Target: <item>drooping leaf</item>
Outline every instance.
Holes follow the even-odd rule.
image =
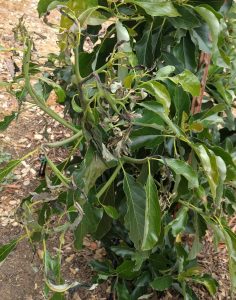
[[[229,268],[232,290],[235,290],[236,288],[236,237],[235,233],[233,233],[231,229],[225,226],[223,228],[221,225],[221,230],[223,234],[227,247],[229,255]]]
[[[180,84],[185,91],[191,93],[192,96],[199,96],[201,86],[199,81],[197,77],[191,72],[188,70],[183,70],[185,71],[173,77],[170,77],[168,78],[176,84]]]
[[[119,214],[115,207],[111,206],[109,206],[103,205],[103,207],[107,215],[111,217],[113,219],[117,219],[119,218]]]
[[[2,131],[6,130],[13,120],[16,118],[17,114],[18,113],[14,112],[10,115],[9,116],[5,116],[3,121],[0,122],[0,131]]]
[[[171,286],[173,282],[173,278],[171,276],[167,275],[166,276],[158,277],[151,282],[150,284],[152,288],[159,291],[163,291],[167,289]]]
[[[18,242],[18,240],[14,240],[9,243],[2,246],[0,246],[0,267],[2,264],[10,253],[14,250]]]
[[[171,99],[168,91],[164,85],[158,82],[154,81],[148,81],[147,83],[143,83],[140,87],[144,89],[153,96],[155,97],[156,101],[162,104],[167,114],[168,112],[170,107],[171,101]]]
[[[153,178],[149,172],[146,185],[145,187],[146,197],[145,217],[144,232],[142,245],[141,249],[144,251],[150,250],[154,247],[158,240],[161,230],[161,213],[158,196],[158,192]]]
[[[196,47],[194,43],[192,41],[188,33],[187,35],[182,38],[179,43],[176,44],[172,52],[175,58],[179,63],[181,65],[181,69],[186,70],[188,70],[194,73],[195,73],[197,69],[196,52]]]
[[[191,38],[194,43],[194,44],[198,45],[199,49],[204,52],[207,53],[211,53],[212,46],[210,40],[209,41],[209,36],[210,32],[206,24],[203,24],[203,25],[197,28],[195,28],[191,30],[190,31]]]
[[[125,260],[117,267],[115,273],[116,271],[117,276],[121,277],[119,278],[130,280],[137,276],[137,272],[135,270],[134,272],[135,262],[130,260],[129,260]]]
[[[166,158],[161,161],[163,164],[167,164],[176,174],[184,176],[188,181],[190,183],[188,184],[189,188],[196,188],[199,186],[198,177],[196,172],[190,165],[185,162],[180,160]]]
[[[202,168],[203,168],[207,176],[209,185],[210,186],[213,198],[215,199],[217,194],[217,187],[219,183],[219,169],[218,171],[216,156],[212,153],[207,150],[203,145],[200,145],[195,148],[198,156],[199,156],[200,159],[202,164]]]
[[[74,287],[79,285],[79,282],[74,282],[71,284],[59,284],[57,285],[53,283],[49,280],[46,280],[46,283],[50,290],[57,293],[63,293],[69,290],[70,289],[74,288]]]
[[[119,281],[115,286],[115,287],[117,294],[118,300],[131,300],[129,291],[128,290],[124,281],[121,282],[123,283],[119,283]]]
[[[187,223],[188,217],[188,208],[184,207],[182,207],[178,212],[176,218],[171,222],[167,225],[166,230],[171,229],[174,236],[177,236],[180,232],[184,231],[185,228]]]
[[[41,17],[45,14],[47,13],[48,9],[49,6],[53,4],[54,1],[55,5],[64,4],[63,2],[65,2],[68,0],[62,0],[58,1],[52,0],[39,0],[37,8],[39,15],[39,17]]]
[[[66,95],[65,91],[63,89],[60,85],[49,79],[45,77],[40,77],[39,79],[47,84],[53,88],[57,96],[57,100],[59,103],[63,103],[65,101]]]
[[[175,67],[173,66],[165,66],[158,70],[155,76],[155,79],[158,80],[164,79],[169,77],[169,75],[175,71]]]
[[[182,15],[174,18],[170,18],[169,20],[173,25],[173,26],[177,28],[184,29],[188,30],[192,28],[199,27],[201,24],[194,11],[187,7],[183,6],[178,6],[178,12]]]
[[[152,45],[152,36],[153,22],[148,22],[146,25],[145,29],[144,29],[142,38],[137,42],[135,48],[139,63],[145,66],[150,67],[152,66],[154,57],[153,58]]]
[[[76,249],[81,249],[82,247],[83,239],[87,233],[92,234],[96,232],[98,226],[100,221],[101,221],[103,214],[103,209],[101,208],[94,208],[89,202],[85,202],[87,203],[83,206],[84,214],[83,218],[81,222],[78,226],[74,233],[75,237],[75,245]]]
[[[125,0],[125,3],[132,3],[143,8],[146,12],[148,14],[152,16],[162,16],[175,17],[180,16],[180,15],[170,0],[162,1],[164,0],[144,0],[140,1],[136,0]]]
[[[22,160],[13,160],[8,163],[7,164],[4,168],[0,169],[0,182],[3,181],[6,176],[20,164]]]
[[[195,7],[195,9],[197,12],[203,19],[208,25],[210,29],[212,42],[213,47],[213,51],[215,51],[217,46],[219,33],[220,33],[220,25],[218,20],[214,14],[208,9],[206,7],[198,6],[199,7]]]
[[[216,280],[209,275],[206,274],[202,276],[192,276],[191,279],[192,281],[205,286],[209,292],[211,296],[214,296],[216,294],[218,285]]]
[[[144,228],[145,205],[146,197],[144,187],[140,184],[136,182],[132,176],[124,172],[124,191],[126,195],[127,203],[127,212],[125,216],[125,225],[129,232],[129,236],[134,244],[136,249],[141,249],[141,244],[143,240]]]

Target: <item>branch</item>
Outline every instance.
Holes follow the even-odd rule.
[[[201,112],[201,108],[204,95],[205,91],[206,85],[209,69],[210,64],[211,60],[211,55],[207,53],[201,52],[201,54],[199,64],[199,70],[203,64],[204,65],[205,65],[203,74],[201,82],[201,86],[200,95],[196,97],[193,98],[192,102],[191,113],[194,114]]]

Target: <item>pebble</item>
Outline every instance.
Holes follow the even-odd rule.
[[[35,134],[34,137],[35,140],[42,140],[43,138],[44,137],[40,134]]]
[[[36,175],[38,173],[32,168],[31,167],[30,172],[34,175]]]
[[[28,142],[27,138],[21,138],[19,141],[19,143],[24,143]]]
[[[12,226],[15,227],[19,226],[18,221],[17,223],[16,221],[12,223]]]
[[[23,183],[24,186],[27,186],[31,183],[30,182],[29,180],[25,180]]]
[[[17,201],[16,200],[13,200],[9,201],[9,204],[12,205],[16,205],[17,203]]]

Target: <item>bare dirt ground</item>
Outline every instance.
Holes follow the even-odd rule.
[[[0,300],[39,300],[46,299],[43,295],[43,283],[42,262],[40,256],[40,250],[35,251],[29,243],[23,241],[0,268]],[[42,114],[37,108],[28,106],[20,115],[17,121],[13,122],[6,132],[0,133],[0,164],[13,157],[21,157],[32,150],[45,140],[45,133],[49,140],[58,140],[62,135],[69,136],[66,131]],[[39,182],[37,171],[39,167],[38,155],[24,161],[21,165],[0,188],[0,245],[7,243],[20,235],[23,231],[22,226],[16,221],[15,212],[21,201]],[[15,46],[12,30],[20,17],[25,16],[26,25],[34,36],[36,48],[42,57],[57,49],[56,42],[56,33],[39,19],[36,10],[37,0],[16,0],[6,1],[0,0],[0,45],[7,48]],[[203,288],[194,287],[201,300],[213,299],[224,300],[230,299],[229,292],[230,286],[227,269],[227,258],[224,244],[219,248],[215,249],[209,235],[204,244],[203,250],[199,260],[204,269],[218,279],[220,286],[217,295],[213,298]],[[71,281],[88,282],[91,278],[91,270],[87,266],[87,262],[98,255],[100,250],[87,240],[85,242],[85,250],[78,253],[74,252],[70,236],[67,236],[64,249],[63,258],[65,266],[64,275],[67,280]],[[15,99],[0,88],[0,121],[13,111],[17,111],[17,103]],[[68,296],[68,299],[79,300],[100,299],[109,299],[109,288],[104,286],[93,292],[78,291],[73,295]],[[0,53],[0,81],[11,79],[11,55],[7,53]],[[169,291],[163,299],[176,299]],[[51,246],[55,246],[57,241],[51,240]],[[56,14],[53,19],[57,20],[58,16]],[[60,114],[60,108],[55,106]],[[61,156],[56,152],[55,157]]]

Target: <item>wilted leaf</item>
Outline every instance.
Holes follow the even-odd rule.
[[[13,160],[8,163],[7,164],[4,168],[0,169],[0,182],[3,181],[4,178],[13,170],[20,164],[22,160]]]
[[[14,240],[9,243],[0,247],[0,267],[10,253],[14,250],[18,242],[18,240]]]
[[[16,117],[17,115],[16,111],[15,113],[14,111],[11,115],[7,116],[5,116],[3,121],[0,122],[0,131],[3,131],[7,129],[7,128]]]

